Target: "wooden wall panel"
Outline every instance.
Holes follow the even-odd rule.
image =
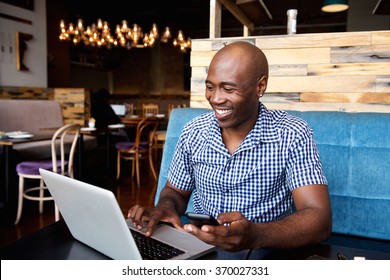
[[[389,45],[377,45],[363,46],[341,47],[336,47],[331,49],[331,63],[353,63],[372,62],[377,63],[390,62],[390,50]]]
[[[212,58],[216,52],[212,51],[205,51],[201,52],[195,51],[191,51],[191,67],[193,67],[208,66]]]
[[[335,111],[368,112],[390,113],[390,31],[376,31],[372,32],[351,32],[335,33],[303,34],[272,36],[246,37],[204,39],[193,40],[191,58],[192,73],[191,82],[191,107],[210,107],[204,96],[204,84],[207,73],[207,68],[214,54],[225,45],[235,41],[247,41],[252,43],[263,50],[267,57],[270,68],[270,74],[267,92],[261,101],[270,109]]]
[[[386,62],[381,63],[351,63],[329,64],[311,64],[306,67],[308,67],[307,71],[307,75],[312,76],[320,76],[343,75],[355,76],[364,75],[390,75],[390,63]]]
[[[308,74],[308,65],[306,64],[285,64],[280,65],[269,65],[269,75],[272,76],[307,76]]]
[[[266,56],[270,65],[278,63],[279,64],[300,64],[323,63],[330,63],[330,48],[311,48],[293,49],[287,48],[289,49],[277,49],[273,50],[267,49],[263,51]]]
[[[47,99],[53,99],[53,94],[51,90],[46,88],[28,87],[0,87],[0,99],[40,99],[44,100]]]
[[[64,121],[64,123],[75,123],[79,124],[83,126],[86,122],[90,116],[90,95],[89,91],[83,88],[54,88],[54,99],[60,102],[62,106]]]
[[[284,35],[280,36],[268,36],[256,37],[256,46],[263,50],[270,49],[302,48],[310,48],[344,46],[352,46],[371,45],[371,33],[354,32],[356,33],[348,33],[348,37],[345,33],[330,33],[308,34],[297,34],[288,36]],[[377,36],[378,40],[383,40],[379,32]]]
[[[382,44],[388,45],[390,41],[390,33],[388,32],[373,32],[371,33],[372,39],[371,37],[371,42],[373,45]]]
[[[369,91],[375,92],[376,80],[376,76],[337,76],[334,75],[330,76],[306,76],[304,77],[300,76],[290,77],[292,76],[284,77],[270,77],[268,83],[267,91],[270,92],[331,92],[365,92]]]

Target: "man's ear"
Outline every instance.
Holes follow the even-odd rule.
[[[259,80],[257,86],[257,94],[259,98],[263,96],[265,92],[267,87],[268,77],[264,76],[262,76]]]

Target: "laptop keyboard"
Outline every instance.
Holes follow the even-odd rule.
[[[179,249],[167,244],[152,238],[148,237],[137,231],[130,229],[136,244],[142,257],[142,259],[147,260],[166,260],[185,253],[185,252]]]

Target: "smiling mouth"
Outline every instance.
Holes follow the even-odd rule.
[[[230,109],[215,109],[215,110],[217,114],[222,116],[225,115],[226,115],[232,112],[232,110]]]

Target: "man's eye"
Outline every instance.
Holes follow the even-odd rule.
[[[232,88],[224,88],[224,91],[228,93],[230,93],[234,91],[234,89]]]
[[[209,91],[213,91],[213,87],[211,86],[207,86],[206,84],[206,90]]]

